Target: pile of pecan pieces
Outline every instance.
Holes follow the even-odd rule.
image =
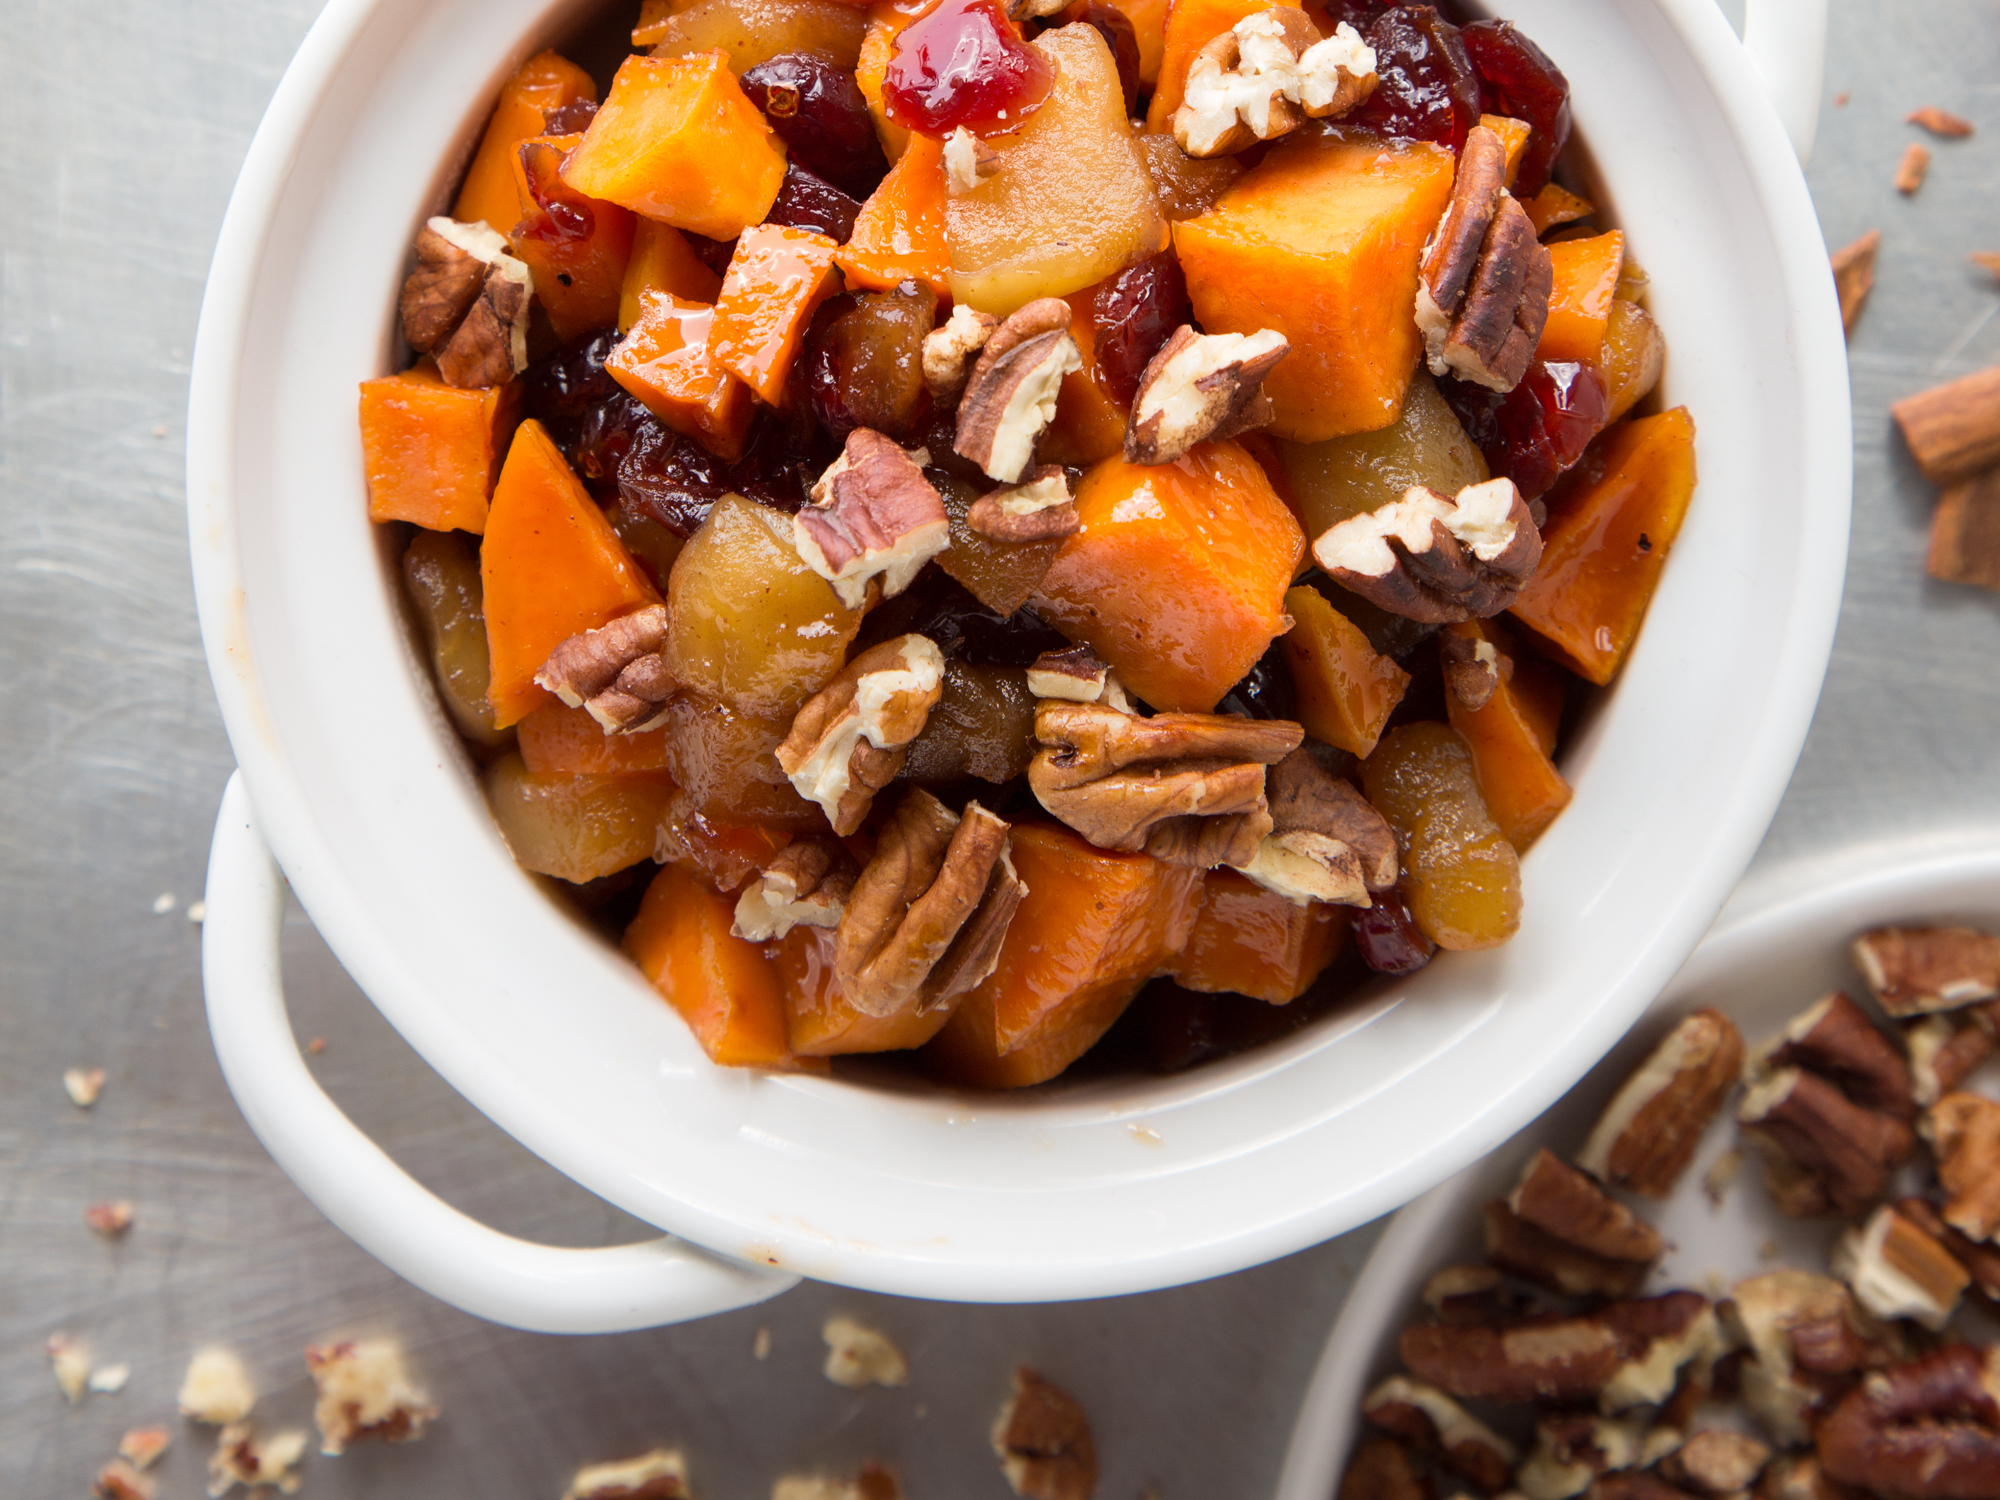
[[[1378,1383],[1362,1401],[1366,1426],[1342,1483],[1339,1500],[1433,1500],[1441,1492],[1519,1500],[1862,1500],[1981,1500],[2000,1495],[2000,1348],[1966,1341],[1962,1302],[2000,1309],[2000,1102],[1962,1086],[1995,1051],[2000,1015],[2000,939],[1968,928],[1888,927],[1858,937],[1852,952],[1880,1014],[1834,992],[1748,1053],[1732,1021],[1712,1009],[1687,1015],[1620,1086],[1571,1164],[1542,1148],[1509,1195],[1485,1208],[1485,1260],[1437,1271],[1423,1292],[1431,1318],[1401,1333],[1402,1372]],[[1790,1217],[1845,1221],[1823,1271],[1782,1266],[1706,1294],[1685,1288],[1640,1295],[1666,1243],[1626,1200],[1668,1198],[1733,1093],[1740,1135],[1762,1156],[1773,1203]],[[1710,1168],[1703,1186],[1719,1201],[1741,1156],[1731,1149]]]

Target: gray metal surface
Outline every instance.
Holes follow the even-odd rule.
[[[483,1326],[401,1285],[329,1227],[270,1164],[223,1091],[203,1025],[193,924],[210,823],[230,762],[201,663],[188,586],[181,504],[184,387],[202,279],[230,185],[266,99],[317,7],[311,0],[0,0],[0,391],[0,1299],[0,1494],[79,1497],[127,1424],[167,1419],[185,1356],[199,1340],[234,1342],[257,1367],[269,1423],[307,1419],[302,1345],[329,1333],[380,1326],[408,1340],[446,1415],[422,1444],[308,1461],[308,1495],[556,1497],[574,1465],[667,1442],[687,1447],[702,1495],[761,1500],[781,1471],[879,1458],[898,1463],[914,1498],[1005,1496],[984,1436],[1014,1362],[1028,1360],[1081,1395],[1099,1431],[1108,1500],[1268,1494],[1298,1393],[1372,1230],[1233,1278],[1150,1296],[1041,1308],[956,1308],[807,1287],[763,1308],[685,1328],[582,1341]],[[1836,0],[1827,96],[1812,182],[1830,242],[1882,227],[1881,281],[1854,345],[1858,477],[1853,557],[1834,664],[1809,747],[1756,870],[1766,887],[1804,878],[1858,844],[1915,833],[2000,832],[2000,612],[1992,595],[1926,583],[1921,567],[1931,495],[1888,432],[1887,400],[2000,357],[2000,292],[1964,255],[2000,242],[2000,18],[1988,0],[1908,0],[1891,10]],[[345,1108],[415,1174],[460,1207],[512,1232],[571,1244],[613,1243],[638,1229],[530,1158],[439,1083],[374,1013],[302,921],[288,928],[288,982],[299,1034],[328,1041],[314,1067]],[[908,1389],[849,1394],[819,1377],[819,1322],[836,1307],[878,1322],[913,1356]],[[1973,117],[1981,134],[1936,147],[1930,183],[1908,202],[1888,186],[1911,108],[1928,102]],[[39,1349],[60,1328],[134,1370],[123,1393],[65,1405]],[[178,1426],[161,1493],[178,1500],[200,1495],[204,1434]],[[84,1230],[85,1205],[121,1196],[137,1203],[138,1225],[117,1245]],[[110,1072],[101,1103],[85,1114],[63,1096],[62,1068],[93,1063]],[[768,1361],[752,1358],[759,1326],[773,1333]]]

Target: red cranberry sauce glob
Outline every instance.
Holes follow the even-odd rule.
[[[1055,81],[1055,64],[1025,42],[997,0],[945,0],[942,5],[903,31],[883,82],[886,110],[899,123],[922,133],[941,137],[962,126],[980,135],[1014,130],[1046,99]]]

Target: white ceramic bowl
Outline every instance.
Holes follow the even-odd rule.
[[[1333,1329],[1296,1421],[1275,1500],[1331,1500],[1358,1428],[1359,1401],[1373,1383],[1396,1369],[1399,1330],[1422,1317],[1421,1287],[1434,1270],[1481,1255],[1480,1213],[1485,1203],[1510,1191],[1525,1161],[1543,1144],[1564,1155],[1577,1146],[1613,1090],[1677,1019],[1694,1010],[1711,1006],[1733,1017],[1752,1046],[1831,988],[1862,992],[1847,955],[1848,939],[1869,926],[1930,919],[2000,925],[2000,848],[1927,846],[1871,851],[1869,860],[1797,894],[1726,917],[1632,1033],[1572,1093],[1495,1152],[1398,1213],[1377,1244]],[[1719,1204],[1710,1201],[1701,1183],[1711,1161],[1736,1143],[1735,1125],[1726,1111],[1711,1127],[1673,1195],[1662,1206],[1644,1208],[1669,1245],[1647,1289],[1727,1284],[1781,1264],[1823,1268],[1839,1225],[1786,1219],[1772,1206],[1754,1161]]]
[[[715,1069],[626,961],[559,911],[509,859],[408,637],[391,563],[365,517],[354,387],[388,366],[395,288],[414,227],[444,199],[499,80],[589,7],[536,0],[331,0],[276,94],[231,203],[202,311],[190,411],[189,504],[195,582],[210,667],[249,798],[231,797],[218,828],[205,946],[212,1026],[230,1085],[274,1155],[335,1222],[420,1285],[493,1318],[545,1328],[604,1328],[662,1321],[765,1295],[786,1282],[731,1262],[910,1295],[1005,1302],[1139,1291],[1227,1272],[1303,1247],[1389,1211],[1473,1160],[1543,1109],[1613,1044],[1690,952],[1758,843],[1800,747],[1828,655],[1846,551],[1850,434],[1843,342],[1822,241],[1783,122],[1712,0],[1510,0],[1507,10],[1573,80],[1575,116],[1641,262],[1671,350],[1663,394],[1694,412],[1702,483],[1636,651],[1566,763],[1577,798],[1524,864],[1526,920],[1507,948],[1441,961],[1382,1000],[1254,1053],[1172,1079],[1119,1078],[981,1098]],[[712,1261],[663,1245],[585,1260],[497,1238],[431,1201],[349,1127],[298,1065],[275,980],[275,897],[260,835],[335,953],[390,1021],[469,1100],[539,1155],[612,1203],[726,1258]],[[1756,0],[1752,38],[1791,80],[1794,122],[1810,119],[1823,17],[1809,0]]]

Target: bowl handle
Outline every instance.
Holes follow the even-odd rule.
[[[577,1249],[538,1245],[493,1230],[442,1202],[404,1172],[337,1107],[308,1071],[289,1023],[282,988],[279,939],[284,903],[283,879],[258,829],[239,772],[224,793],[210,854],[201,961],[210,1029],[223,1074],[248,1123],[282,1169],[335,1225],[402,1277],[442,1300],[488,1320],[533,1331],[577,1334],[633,1330],[684,1321],[761,1302],[793,1286],[799,1278],[729,1261],[671,1237],[607,1248]]]
[[[1827,36],[1827,0],[1747,0],[1742,41],[1803,166],[1809,159],[1818,121]]]

